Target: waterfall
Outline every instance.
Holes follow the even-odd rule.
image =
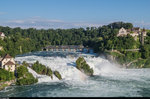
[[[51,68],[53,72],[54,71],[56,70],[59,71],[61,75],[63,80],[72,81],[74,82],[79,81],[85,81],[87,78],[87,76],[76,68],[76,63],[75,63],[78,57],[54,57],[46,56],[46,57],[38,55],[39,56],[33,55],[27,55],[29,56],[16,57],[15,60],[23,62],[23,61],[27,61],[29,63],[33,63],[37,61],[38,61],[42,64],[46,66]],[[94,75],[109,75],[118,71],[120,69],[116,67],[116,66],[112,64],[107,60],[100,57],[94,57],[86,56],[88,57],[84,57],[86,61],[94,71]],[[58,81],[58,80],[53,74],[54,78],[53,80],[48,76],[44,75],[40,75],[36,73],[36,72],[29,68],[28,67],[29,72],[31,72],[32,73],[34,77],[38,78],[39,82],[47,82]]]

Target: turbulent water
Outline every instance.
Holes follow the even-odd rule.
[[[29,68],[28,67],[30,73],[31,72],[34,76],[38,78],[38,83],[33,85],[23,86],[10,86],[1,91],[0,92],[0,97],[149,97],[150,95],[150,69],[125,69],[117,67],[117,65],[111,63],[107,60],[101,57],[93,57],[93,55],[82,54],[80,53],[76,53],[48,52],[34,52],[36,53],[31,53],[24,55],[17,56],[15,59],[17,61],[22,61],[20,62],[26,61],[29,63],[33,63],[38,60],[41,63],[49,67],[53,70],[58,70],[62,76],[63,80],[58,80],[55,76],[53,80],[48,76],[38,74]],[[93,68],[94,72],[94,76],[92,77],[88,77],[78,70],[75,66],[77,65],[75,63],[76,59],[80,56],[84,56],[88,64]]]

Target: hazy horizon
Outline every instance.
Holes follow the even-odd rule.
[[[150,5],[149,7],[150,1],[148,0],[35,0],[11,0],[13,1],[7,0],[1,0],[0,13],[0,26],[8,26],[14,28],[14,27],[29,28],[46,29],[53,28],[55,29],[60,28],[65,29],[74,28],[78,28],[83,27],[81,28],[90,27],[97,27],[115,22],[119,22],[120,21],[133,23],[134,27],[139,27],[143,28],[150,29],[150,18],[149,20],[150,14],[147,12],[149,8],[150,10]]]

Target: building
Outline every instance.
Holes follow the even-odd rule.
[[[5,34],[2,32],[0,32],[0,38],[3,40],[5,38]]]
[[[129,34],[134,37],[136,37],[140,35],[141,35],[142,32],[144,37],[145,35],[146,37],[146,33],[145,29],[140,29],[139,27],[135,27],[131,29],[126,29],[122,27],[119,31],[118,35],[116,36],[127,36],[125,35]]]
[[[8,54],[7,54],[2,58],[0,58],[0,68],[2,68],[6,70],[8,70],[12,72],[16,71],[15,70],[15,65],[16,67],[15,62],[15,61],[13,57],[12,57]]]
[[[126,36],[128,33],[126,29],[122,27],[119,31],[119,32],[117,36]]]

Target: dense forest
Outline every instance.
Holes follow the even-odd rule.
[[[150,57],[150,32],[148,29],[147,32],[147,36],[145,39],[144,45],[141,45],[140,41],[139,40],[135,40],[132,36],[128,35],[125,37],[118,37],[116,36],[120,28],[123,27],[126,29],[130,29],[133,27],[133,23],[115,22],[113,23],[96,28],[97,27],[87,27],[86,29],[82,28],[74,29],[76,28],[68,29],[46,29],[48,30],[43,29],[37,30],[39,29],[32,28],[26,29],[22,29],[18,27],[16,28],[4,27],[0,26],[0,32],[4,32],[6,36],[5,40],[0,40],[0,46],[4,47],[3,48],[0,52],[1,57],[2,56],[6,53],[10,54],[10,55],[15,57],[16,55],[34,51],[39,51],[43,47],[47,46],[48,45],[84,45],[85,47],[89,47],[93,48],[95,52],[99,53],[103,53],[108,51],[109,50],[113,49],[118,51],[124,55],[125,56],[117,55],[117,53],[110,53],[113,55],[115,54],[118,58],[121,63],[123,63],[131,61],[134,59],[140,59],[138,58],[147,59]],[[126,49],[137,49],[135,48],[139,48],[142,49],[138,52],[128,52],[124,50]]]
[[[7,38],[3,39],[5,40],[0,40],[0,46],[3,46],[3,53],[2,50],[0,54],[7,53],[8,53],[13,56],[24,53],[29,52],[41,50],[41,47],[44,47],[48,45],[82,45],[92,47],[94,47],[92,43],[96,44],[96,42],[103,42],[103,43],[99,46],[108,48],[111,46],[104,46],[106,45],[107,44],[107,40],[111,37],[111,38],[115,36],[121,27],[130,28],[134,26],[130,23],[126,23],[120,22],[119,23],[115,23],[100,27],[99,28],[93,27],[89,28],[88,26],[86,29],[82,28],[74,29],[76,28],[68,29],[53,29],[43,30],[45,29],[38,30],[34,28],[24,29],[18,28],[20,27],[15,28],[5,27],[0,26],[0,32],[4,32]],[[104,45],[103,44],[104,43]]]

